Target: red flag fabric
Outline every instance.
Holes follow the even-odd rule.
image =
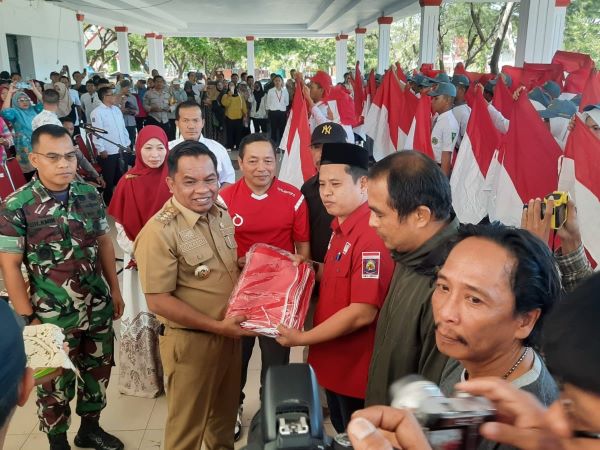
[[[358,61],[357,61],[355,69],[355,74],[352,80],[353,87],[354,93],[354,104],[356,120],[356,124],[362,124],[364,121],[363,113],[365,100],[365,91],[363,85],[363,80],[362,75],[360,69],[360,65]]]
[[[562,160],[559,182],[559,190],[567,191],[571,194],[576,205],[579,224],[584,245],[589,253],[595,261],[600,261],[600,240],[597,235],[600,228],[600,140],[588,128],[579,117],[575,115],[575,122],[574,127],[567,140],[564,156]]]
[[[560,86],[562,91],[564,80],[564,69],[562,64],[540,64],[524,63],[523,72],[523,77],[521,81],[527,88],[529,90],[542,85],[547,81],[554,81]]]
[[[496,86],[494,90],[494,95],[492,103],[497,110],[501,112],[504,117],[511,117],[514,103],[515,103],[514,99],[511,93],[504,82],[503,77],[497,77],[497,82]]]
[[[405,148],[414,150],[425,154],[432,159],[435,159],[431,143],[432,118],[431,115],[431,97],[427,95],[422,95],[418,100],[414,119],[413,120],[410,131],[406,140]]]
[[[281,142],[280,146],[284,151],[279,175],[279,179],[300,188],[304,182],[316,174],[316,169],[312,160],[310,149],[311,137],[311,133],[308,121],[308,113],[302,89],[296,89],[294,96],[291,110]],[[299,74],[296,79],[297,86],[302,86],[303,80]]]
[[[453,169],[450,182],[454,209],[461,223],[478,223],[488,214],[489,192],[485,189],[487,176],[494,154],[500,147],[500,135],[493,123],[488,110],[488,105],[483,96],[482,91],[477,89],[465,135],[461,143]]]
[[[405,83],[407,83],[407,78],[398,61],[395,64],[396,68],[396,72],[398,79],[399,79]]]
[[[506,74],[510,76],[512,80],[512,84],[510,90],[512,92],[513,92],[524,83],[522,83],[523,74],[523,70],[522,68],[506,65],[502,67],[501,72]]]
[[[333,111],[337,110],[341,124],[353,127],[357,125],[357,118],[355,114],[355,109],[354,102],[348,91],[341,84],[336,86],[332,87],[325,99],[324,99]]]
[[[568,75],[566,78],[564,88],[564,92],[579,94],[583,92],[590,76],[595,66],[594,62],[589,55],[580,53],[561,51],[557,51],[552,60],[552,64],[561,64]]]
[[[382,81],[374,97],[365,121],[365,133],[375,141],[373,156],[376,162],[401,148],[403,143],[405,134],[401,128],[401,115],[404,93],[400,87],[392,71],[388,70],[384,76]]]
[[[521,95],[515,104],[511,118],[508,132],[501,143],[500,156],[501,166],[497,180],[495,208],[490,213],[490,219],[500,221],[508,225],[519,226],[521,218],[523,204],[533,198],[541,198],[555,190],[558,182],[558,158],[562,155],[562,151],[546,126],[541,119],[526,95]]]
[[[580,111],[583,111],[583,108],[587,106],[592,104],[596,104],[600,103],[600,72],[594,70],[590,76],[583,92],[582,97],[579,108]]]
[[[428,63],[424,64],[422,64],[420,68],[420,72],[425,75],[434,79],[436,75],[442,71],[433,69],[433,64]]]

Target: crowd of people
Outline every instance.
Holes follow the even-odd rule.
[[[560,246],[548,247],[554,200],[532,199],[523,207],[521,228],[496,223],[461,224],[453,211],[449,177],[458,140],[463,139],[470,110],[463,102],[470,82],[466,76],[412,74],[405,85],[417,95],[430,95],[435,116],[431,134],[434,159],[416,151],[398,151],[376,162],[354,118],[352,73],[336,87],[327,73],[319,70],[305,86],[292,72],[287,83],[276,73],[265,86],[246,74],[232,74],[230,82],[219,72],[213,81],[194,71],[167,86],[161,74],[133,84],[123,75],[114,86],[108,80],[92,76],[84,85],[85,71],[71,74],[52,72],[49,86],[32,81],[25,90],[17,73],[3,85],[2,142],[8,156],[12,148],[29,183],[5,199],[0,210],[0,266],[13,310],[24,325],[51,323],[64,330],[69,354],[80,375],[67,370],[37,386],[40,428],[48,435],[50,450],[71,449],[67,436],[71,413],[69,402],[77,396],[76,413],[83,418],[74,443],[81,447],[119,450],[125,445],[99,426],[116,350],[119,355],[119,389],[122,394],[153,398],[166,392],[168,408],[164,443],[167,450],[231,449],[240,437],[248,367],[257,336],[261,352],[260,391],[269,367],[289,363],[290,347],[302,346],[322,388],[333,426],[338,433],[347,430],[355,449],[430,449],[426,436],[410,411],[389,408],[391,384],[405,376],[416,373],[439,385],[446,396],[458,390],[488,397],[498,409],[497,421],[482,426],[480,449],[593,448],[600,426],[592,412],[600,403],[598,368],[598,281],[583,246],[575,203],[569,199],[564,222],[556,231]],[[296,264],[311,263],[318,283],[303,331],[279,326],[277,338],[259,336],[243,328],[244,316],[225,318],[226,305],[246,262],[247,251],[258,242],[287,250]],[[24,404],[33,384],[17,334],[22,332],[1,300],[0,357],[0,445],[15,406]],[[277,153],[296,88],[303,91],[309,116],[311,157],[316,173],[299,188],[277,178]],[[85,168],[73,139],[80,127],[90,131],[99,166]],[[562,100],[550,99],[541,119],[560,117],[567,121],[559,136],[562,140],[571,118]],[[115,269],[115,255],[107,218],[113,218],[125,265],[121,287]],[[592,105],[584,119],[597,136],[600,105]],[[533,103],[556,93],[550,83],[528,94]],[[228,150],[237,149],[241,178],[237,179]],[[115,349],[114,320],[121,319],[119,347]],[[507,127],[506,119],[494,108],[496,127]],[[78,167],[89,174],[92,184],[76,178]],[[489,101],[496,83],[481,86]],[[558,409],[563,422],[552,421]]]

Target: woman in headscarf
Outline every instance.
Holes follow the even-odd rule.
[[[250,106],[251,104],[250,114],[254,127],[255,132],[266,133],[268,130],[267,126],[268,122],[266,110],[266,99],[264,98],[265,94],[262,85],[259,81],[255,81],[252,87],[252,92],[249,98]]]
[[[53,84],[54,88],[59,94],[59,100],[58,107],[56,113],[59,118],[70,116],[72,113],[72,109],[73,103],[69,93],[68,87],[64,83],[59,81]]]
[[[16,148],[16,157],[26,179],[29,181],[35,172],[35,170],[29,161],[29,155],[32,150],[31,144],[32,128],[32,121],[35,116],[43,110],[42,95],[32,82],[31,89],[36,95],[40,101],[37,105],[33,106],[27,94],[16,89],[16,83],[10,84],[0,112],[0,116],[10,122],[13,127],[13,132],[14,144]]]
[[[135,165],[120,180],[114,192],[108,212],[115,220],[117,232],[117,241],[124,253],[124,266],[122,291],[125,302],[125,311],[121,321],[119,388],[121,393],[135,396],[153,398],[163,393],[163,374],[158,345],[158,332],[160,324],[156,318],[149,310],[140,283],[134,258],[132,254],[134,240],[143,227],[171,196],[166,183],[167,169],[168,140],[164,131],[158,126],[148,125],[141,130],[135,143],[136,153]]]

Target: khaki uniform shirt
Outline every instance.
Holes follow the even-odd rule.
[[[233,223],[224,205],[216,203],[205,216],[182,206],[173,196],[154,217],[148,221],[137,237],[134,246],[134,253],[137,263],[142,290],[146,294],[169,293],[206,315],[216,320],[223,320],[229,298],[239,276]],[[163,323],[172,328],[186,328],[174,322],[160,318]]]

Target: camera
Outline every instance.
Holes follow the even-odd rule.
[[[437,385],[417,375],[410,375],[394,383],[390,388],[390,395],[392,399],[391,407],[410,410],[414,414],[421,426],[433,450],[450,448],[458,450],[469,450],[476,449],[481,440],[478,430],[482,423],[493,420],[495,416],[495,411],[491,403],[483,397],[475,397],[465,393],[458,393],[453,397],[445,397]]]
[[[293,450],[345,450],[352,449],[349,439],[345,433],[332,438],[325,433],[323,425],[323,416],[316,377],[312,368],[307,364],[291,364],[284,366],[273,366],[268,369],[264,384],[260,411],[255,415],[250,426],[246,450],[276,450],[280,449]]]
[[[551,225],[551,229],[559,229],[563,226],[567,219],[567,204],[569,200],[569,193],[560,191],[555,191],[550,194],[546,195],[542,204],[541,205],[541,213],[543,218],[546,208],[547,203],[550,199],[554,200],[554,206],[552,214]]]
[[[19,89],[29,89],[30,87],[29,83],[21,81],[20,81],[16,83],[16,88]]]

